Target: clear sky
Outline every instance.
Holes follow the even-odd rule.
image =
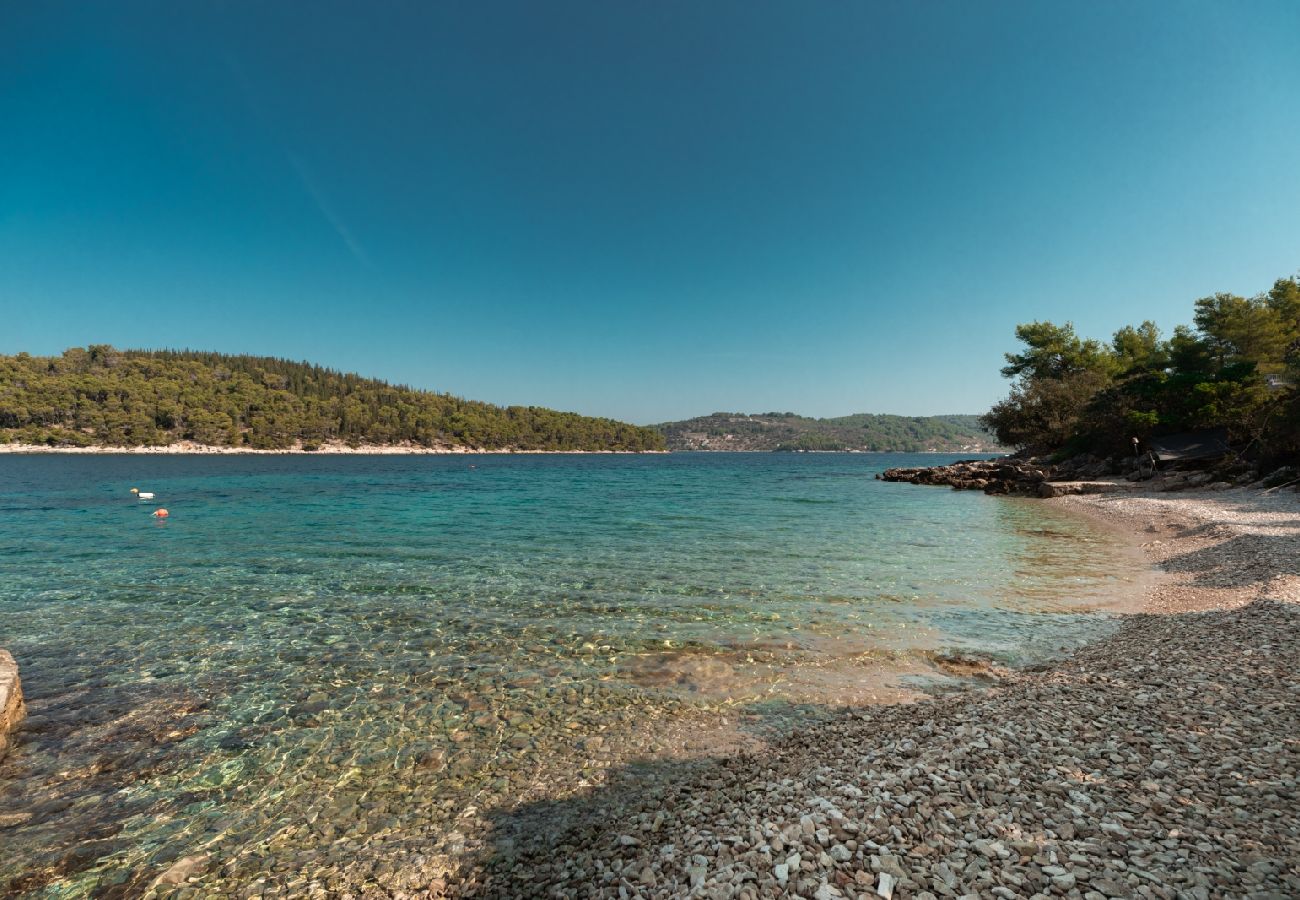
[[[1167,329],[1187,319],[1194,298],[1219,290],[1251,294],[1300,269],[1300,2],[725,2],[193,2],[0,2],[0,352],[53,353],[95,341],[130,347],[186,347],[287,356],[492,402],[538,404],[646,423],[721,410],[794,410],[808,414],[980,412],[1006,391],[997,371],[1018,321],[1069,320],[1093,336],[1150,317]]]

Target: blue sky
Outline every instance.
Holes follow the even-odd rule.
[[[1300,3],[933,2],[161,3],[0,3],[0,352],[54,353],[83,343],[212,349],[292,357],[493,402],[538,404],[646,423],[720,410],[794,410],[810,414],[980,412],[1006,391],[997,370],[1018,321],[1069,320],[1095,336],[1150,317],[1167,329],[1189,319],[1193,299],[1218,290],[1252,294],[1300,268]]]

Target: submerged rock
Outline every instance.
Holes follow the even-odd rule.
[[[207,868],[209,858],[208,854],[201,854],[183,857],[158,876],[154,886],[173,885],[179,885],[200,874]]]

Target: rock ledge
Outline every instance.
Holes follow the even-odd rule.
[[[987,494],[1039,496],[1040,486],[1049,476],[1048,470],[1028,461],[1006,457],[986,460],[964,460],[943,466],[887,469],[875,477],[880,480],[925,485],[948,485],[957,490],[982,490]]]

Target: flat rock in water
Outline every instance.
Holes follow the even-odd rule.
[[[158,877],[155,884],[159,886],[169,886],[183,884],[191,878],[202,873],[206,869],[209,858],[207,854],[185,856],[173,864]]]

